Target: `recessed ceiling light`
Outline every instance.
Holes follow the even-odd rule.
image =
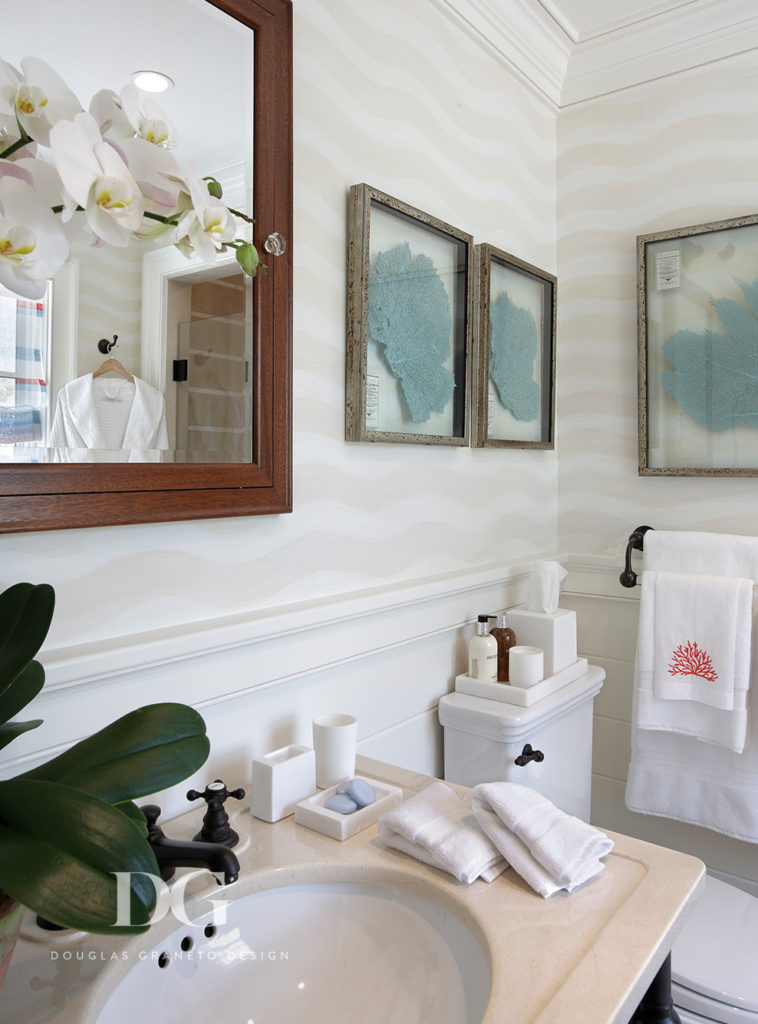
[[[172,88],[174,84],[173,80],[168,76],[160,72],[149,70],[135,71],[131,76],[131,79],[138,88],[144,91],[154,93],[158,93],[166,91]]]

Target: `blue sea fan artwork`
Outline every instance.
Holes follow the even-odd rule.
[[[661,372],[661,381],[665,390],[698,424],[711,431],[719,433],[738,426],[758,428],[758,280],[751,284],[735,279],[743,294],[747,307],[731,297],[710,300],[727,334],[708,330],[698,333],[688,330],[679,330],[663,344],[663,355],[672,368]]]
[[[378,252],[370,267],[368,328],[370,336],[383,347],[386,360],[392,373],[399,379],[412,421],[419,424],[429,419],[432,411],[443,412],[453,396],[455,385],[454,376],[444,365],[451,355],[451,335],[453,323],[450,300],[442,280],[431,258],[422,254],[412,255],[409,243],[405,242],[385,252]]]
[[[516,305],[504,291],[490,307],[490,374],[501,402],[520,421],[532,421],[538,417],[540,406],[540,387],[534,379],[534,363],[539,348],[536,322],[530,310]]]

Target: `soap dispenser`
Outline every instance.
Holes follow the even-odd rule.
[[[516,644],[516,636],[513,630],[508,626],[506,612],[498,613],[495,627],[491,631],[491,635],[495,638],[497,645],[497,681],[507,683],[509,679],[509,649]]]
[[[485,614],[479,614],[477,624],[477,633],[469,640],[469,659],[468,674],[471,678],[488,681],[497,681],[498,646],[496,638],[488,632],[488,627],[490,616]]]

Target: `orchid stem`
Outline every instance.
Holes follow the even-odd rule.
[[[25,146],[34,141],[26,135],[25,137],[20,138],[0,154],[0,159],[5,159],[9,157],[14,153]]]

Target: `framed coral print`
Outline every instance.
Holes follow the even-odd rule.
[[[349,201],[348,288],[346,372],[346,440],[355,441],[403,442],[442,445],[468,445],[469,439],[471,372],[473,237],[364,183],[351,187]]]
[[[475,444],[480,447],[554,448],[554,430],[556,277],[488,244],[477,245],[477,260],[479,271],[479,305],[477,351],[477,392],[475,402]]]
[[[638,277],[638,315],[639,475],[758,475],[758,214],[637,237]]]

